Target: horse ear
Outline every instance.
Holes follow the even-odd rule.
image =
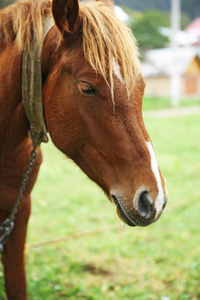
[[[76,30],[80,24],[81,20],[81,16],[79,10],[79,4],[78,0],[53,0],[52,7],[52,11],[55,22],[56,25],[63,35],[66,31],[68,33],[72,33],[76,31]]]
[[[114,9],[114,5],[115,7],[114,2],[113,0],[112,0],[102,0],[100,1],[111,7]],[[97,1],[99,0],[95,0]]]

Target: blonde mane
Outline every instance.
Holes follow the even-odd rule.
[[[122,22],[117,18],[113,9],[113,8],[107,6],[102,2],[97,1],[93,2],[80,2],[82,17],[83,15],[83,49],[85,57],[96,72],[102,74],[107,83],[110,87],[112,95],[112,99],[114,99],[114,80],[113,76],[114,72],[114,62],[119,68],[123,82],[127,89],[129,95],[138,77],[141,73],[140,60],[139,62],[137,45],[136,41],[130,29]],[[109,69],[109,77],[106,75]]]
[[[138,57],[138,51],[136,42],[129,28],[117,18],[113,9],[100,1],[87,1],[80,3],[80,10],[83,20],[83,51],[86,59],[97,73],[102,75],[111,89],[112,99],[114,99],[114,63],[118,66],[123,79],[122,82],[126,88],[129,95],[140,73],[140,63]],[[3,35],[7,44],[15,39],[19,49],[22,50],[24,46],[29,45],[32,34],[34,31],[39,42],[42,42],[43,36],[43,28],[42,23],[45,16],[51,13],[52,0],[22,0],[17,3],[5,9],[0,11],[0,39]]]
[[[6,44],[8,44],[14,40],[15,40],[18,46],[19,50],[23,50],[26,45],[29,45],[33,32],[35,33],[37,40],[41,43],[43,39],[43,28],[42,24],[44,19],[47,15],[51,13],[52,0],[21,0],[15,4],[11,5],[4,9],[0,11],[0,38],[4,37]]]

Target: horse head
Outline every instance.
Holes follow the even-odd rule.
[[[45,79],[43,93],[45,116],[48,130],[54,144],[69,157],[86,173],[89,178],[99,185],[108,196],[108,198],[116,204],[118,215],[125,223],[131,226],[146,226],[158,220],[166,204],[167,198],[167,193],[165,185],[165,180],[159,168],[151,141],[143,121],[142,112],[142,101],[145,85],[141,74],[136,45],[134,38],[127,27],[116,18],[114,11],[114,4],[112,0],[108,0],[84,3],[79,4],[78,0],[53,0],[52,11],[55,23],[44,43],[42,55],[42,67]]]

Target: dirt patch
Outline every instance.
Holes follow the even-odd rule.
[[[110,271],[100,267],[98,267],[93,264],[89,263],[89,264],[84,265],[83,269],[84,271],[89,273],[93,275],[101,275],[108,276],[112,275],[112,271],[111,273]]]

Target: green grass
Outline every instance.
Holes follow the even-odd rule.
[[[151,97],[144,97],[143,102],[143,109],[146,110],[153,110],[169,108],[171,107],[171,102],[169,98]],[[199,105],[200,105],[200,98],[198,99],[182,99],[180,102],[180,107],[190,106]]]
[[[131,228],[125,225],[118,219],[114,208],[96,185],[89,181],[83,173],[51,144],[43,145],[44,160],[39,177],[32,196],[32,213],[29,225],[29,230],[27,243],[40,242],[51,240],[64,236],[98,229],[110,226],[119,226],[119,229],[108,231],[94,235],[55,244],[28,249],[26,253],[28,288],[29,300],[53,300],[57,299],[84,300],[109,300],[114,299],[133,300],[193,300],[200,299],[200,227],[199,223],[200,207],[200,191],[199,187],[200,171],[200,143],[199,138],[200,116],[189,116],[166,119],[145,119],[146,126],[153,141],[160,167],[167,180],[169,199],[166,209],[158,222],[148,227],[142,228]],[[3,298],[3,288],[0,288],[0,294]]]

